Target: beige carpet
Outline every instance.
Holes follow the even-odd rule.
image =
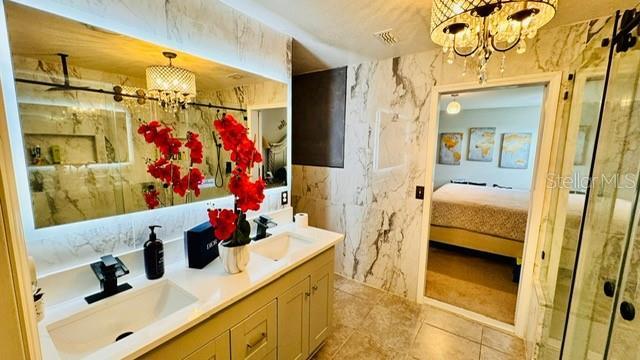
[[[515,312],[518,284],[512,281],[512,266],[509,259],[482,255],[477,253],[451,247],[431,246],[429,250],[428,259],[426,292],[428,297],[459,307],[508,323],[513,324]]]

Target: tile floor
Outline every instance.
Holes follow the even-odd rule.
[[[336,275],[334,311],[334,327],[332,335],[314,358],[318,360],[327,359],[400,359],[413,360],[417,359],[478,360],[499,360],[524,359],[524,346],[522,340],[472,321],[430,306],[420,305],[399,297],[361,284]]]

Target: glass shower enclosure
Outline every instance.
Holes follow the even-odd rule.
[[[640,7],[616,13],[612,35],[602,44],[608,48],[608,60],[604,74],[592,76],[590,91],[600,91],[599,116],[591,130],[595,139],[595,147],[588,154],[593,156],[582,176],[588,179],[585,188],[574,191],[586,201],[577,227],[577,240],[572,272],[568,284],[565,313],[558,329],[562,329],[559,357],[563,359],[640,359],[640,312],[640,268],[640,185],[639,181],[640,163]]]

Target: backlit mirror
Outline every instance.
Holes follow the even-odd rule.
[[[227,186],[232,169],[229,153],[224,149],[212,123],[225,114],[230,114],[250,130],[250,134],[263,153],[264,162],[256,166],[254,176],[263,176],[269,187],[286,186],[289,163],[287,156],[287,85],[234,68],[16,4],[7,2],[6,9],[20,120],[25,168],[16,171],[27,171],[34,227],[40,228],[223,197],[229,194]],[[163,174],[154,174],[152,168],[159,160],[163,151],[157,140],[148,141],[149,131],[163,134],[169,130],[169,140],[181,143],[173,149],[169,162],[180,169],[175,174],[170,171],[167,178],[179,177],[183,181],[163,180]],[[198,151],[189,145],[202,142],[202,160],[198,162]]]

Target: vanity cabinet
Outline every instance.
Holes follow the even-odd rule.
[[[279,354],[278,358],[281,360],[301,360],[306,358],[309,353],[309,327],[310,279],[307,277],[278,297],[278,332],[279,336],[278,343]]]
[[[333,298],[334,264],[334,249],[330,248],[234,303],[218,311],[209,318],[173,337],[140,357],[146,359],[178,359],[199,360],[203,359],[220,360],[307,359],[316,352],[329,335],[331,328]]]
[[[333,263],[328,263],[314,271],[310,275],[278,297],[278,332],[279,336],[278,347],[278,360],[293,360],[306,359],[317,350],[327,337],[330,331],[333,299]]]
[[[323,266],[311,274],[310,280],[309,323],[309,352],[313,354],[327,338],[331,330],[331,325],[333,306],[334,263],[328,263]]]

